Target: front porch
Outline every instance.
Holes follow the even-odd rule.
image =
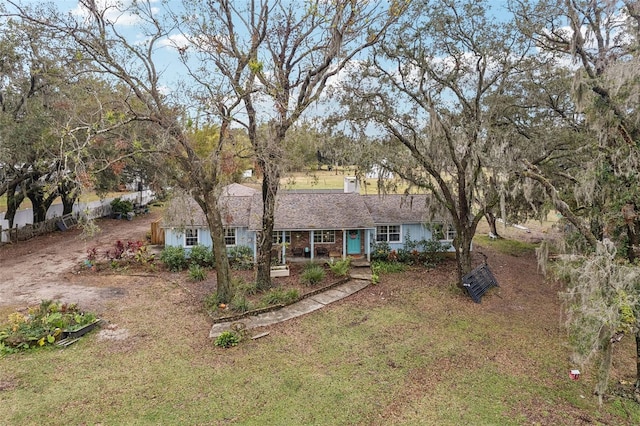
[[[345,229],[343,230],[308,230],[274,231],[273,240],[272,257],[278,260],[278,263],[283,264],[287,262],[303,262],[313,260],[343,259],[348,257],[370,261],[370,244],[373,229]]]

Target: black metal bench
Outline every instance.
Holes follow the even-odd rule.
[[[468,293],[475,303],[481,303],[481,298],[490,287],[499,287],[498,283],[496,279],[486,263],[485,263],[475,269],[463,277],[462,282]]]
[[[328,248],[324,247],[316,247],[315,252],[316,250],[316,256],[327,256],[329,255],[329,251]]]

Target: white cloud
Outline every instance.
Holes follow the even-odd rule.
[[[104,15],[107,21],[115,25],[129,27],[137,25],[143,20],[137,15],[132,13],[133,5],[132,7],[133,0],[93,0],[98,10],[104,10],[105,14]],[[82,19],[89,19],[90,16],[88,11],[82,4],[77,4],[77,6],[71,10],[72,14]],[[155,7],[149,6],[149,11],[154,14],[159,12],[159,8]],[[150,4],[158,2],[156,0],[150,0]]]

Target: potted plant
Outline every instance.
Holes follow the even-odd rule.
[[[119,197],[112,200],[110,204],[111,206],[112,214],[115,219],[120,219],[124,216],[126,217],[128,213],[133,212],[133,205],[131,201],[127,200],[123,200]]]

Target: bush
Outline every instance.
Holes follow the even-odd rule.
[[[318,283],[324,279],[325,275],[325,270],[320,266],[315,264],[311,264],[306,267],[301,276],[301,281],[309,285],[314,285]]]
[[[249,270],[253,268],[253,252],[251,248],[247,246],[235,246],[230,248],[227,252],[229,259],[230,265],[233,269],[238,270]]]
[[[407,267],[401,263],[395,262],[379,261],[380,260],[372,262],[372,273],[378,275],[383,274],[396,273],[405,271]]]
[[[339,276],[343,276],[347,275],[350,266],[351,260],[350,258],[346,258],[338,261],[333,261],[333,259],[328,263],[329,267],[333,273]]]
[[[232,331],[225,331],[215,339],[214,344],[216,346],[226,348],[237,346],[240,342],[241,338],[238,334]]]
[[[250,310],[250,304],[245,295],[240,293],[236,293],[233,297],[230,304],[231,308],[234,312],[242,313],[246,312]]]
[[[168,246],[161,252],[160,259],[172,272],[178,272],[183,270],[187,267],[188,263],[185,255],[185,251],[183,247]]]
[[[203,267],[212,267],[215,265],[214,256],[212,249],[206,246],[198,244],[192,247],[189,253],[189,260],[192,265],[197,265]]]
[[[371,261],[381,260],[386,261],[391,253],[392,251],[388,242],[373,242],[371,245]]]
[[[119,197],[112,200],[110,204],[112,213],[119,213],[123,215],[133,211],[133,203],[129,200],[123,200]]]
[[[235,278],[235,277],[231,279],[231,285],[235,294],[248,295],[254,295],[258,293],[259,289],[256,282],[247,283],[240,278]]]
[[[263,296],[261,300],[264,305],[269,306],[269,305],[288,304],[293,303],[299,299],[299,294],[297,290],[293,289],[286,291],[280,288],[272,289]]]
[[[207,273],[205,269],[199,265],[195,264],[191,264],[189,267],[189,277],[191,281],[199,282],[200,281],[204,281],[207,277]]]
[[[204,302],[204,306],[207,311],[215,311],[218,307],[220,303],[216,292],[213,292],[205,297]]]
[[[425,266],[435,266],[443,260],[446,253],[450,247],[451,247],[449,243],[444,243],[444,244],[437,240],[424,240],[420,243],[423,248],[423,252],[424,262]]]
[[[396,261],[402,263],[412,265],[414,262],[414,257],[412,256],[412,252],[408,250],[403,248],[404,249],[398,249],[397,252]]]

